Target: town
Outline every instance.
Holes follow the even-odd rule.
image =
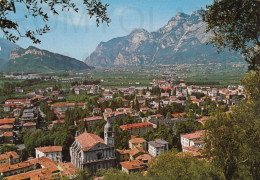
[[[218,111],[226,113],[232,113],[232,107],[248,98],[242,85],[229,85],[224,88],[209,87],[196,85],[186,85],[184,80],[180,79],[176,80],[178,76],[174,73],[165,72],[161,79],[153,79],[148,87],[136,87],[132,85],[128,87],[105,87],[100,84],[100,80],[78,81],[72,81],[69,88],[58,85],[41,88],[31,89],[27,92],[25,87],[19,86],[11,87],[11,91],[17,94],[23,95],[24,98],[10,98],[3,100],[1,107],[0,131],[1,135],[0,175],[8,180],[15,179],[51,179],[64,177],[72,179],[78,176],[79,170],[87,169],[92,176],[98,178],[97,172],[101,169],[117,168],[127,173],[138,172],[145,172],[149,163],[153,161],[161,154],[174,148],[181,153],[187,153],[199,159],[205,159],[203,154],[205,129],[204,124]],[[17,77],[7,75],[5,78],[25,79],[36,80],[42,77],[36,76],[21,75]],[[50,81],[56,78],[49,78]]]

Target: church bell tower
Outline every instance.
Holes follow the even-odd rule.
[[[104,128],[104,136],[105,144],[106,144],[110,146],[114,146],[114,135],[112,126],[108,120]]]

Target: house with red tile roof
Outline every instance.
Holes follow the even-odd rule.
[[[64,114],[66,110],[70,110],[75,108],[76,105],[79,109],[80,108],[85,109],[86,107],[86,103],[67,103],[65,104],[55,104],[51,105],[51,109],[54,111],[56,111],[61,114]]]
[[[122,167],[122,171],[123,171],[129,174],[129,173],[136,172],[143,170],[145,170],[147,168],[146,164],[141,161],[137,160],[132,160],[134,161],[128,161],[122,162],[120,163]]]
[[[116,152],[117,160],[118,158],[119,162],[129,161],[130,159],[130,154],[129,154],[131,150],[121,150],[117,149]]]
[[[9,165],[10,164],[6,164],[0,165],[0,174],[4,177],[6,177],[11,176],[15,174],[19,174],[35,170],[40,167],[45,168],[47,168],[52,167],[56,165],[56,163],[50,159],[45,157],[41,157],[41,158],[32,159],[30,160],[18,163]],[[11,179],[13,179],[12,177]]]
[[[20,159],[19,155],[15,152],[13,151],[9,151],[11,152],[7,152],[5,153],[0,155],[0,165],[2,164],[6,164],[6,163],[10,165],[14,164],[19,163]]]
[[[201,148],[193,146],[188,146],[190,147],[184,147],[182,148],[182,152],[187,153],[189,153],[196,157],[201,156],[202,156],[201,149]]]
[[[156,118],[160,119],[164,118],[164,116],[160,114],[155,114],[157,115],[152,115],[148,116],[148,119],[158,119]]]
[[[88,127],[92,126],[96,123],[103,121],[103,117],[99,116],[94,116],[92,117],[84,118],[83,120]]]
[[[12,132],[13,130],[13,125],[4,125],[0,126],[0,134],[3,134],[5,132]]]
[[[205,133],[205,130],[199,130],[201,131],[196,131],[192,133],[182,134],[181,135],[181,143],[182,147],[187,147],[192,146],[201,147],[205,144],[204,143],[202,140]]]
[[[199,99],[191,99],[192,103],[195,103],[199,106],[203,106],[204,105],[204,101]]]
[[[46,147],[41,147],[35,148],[35,150],[36,158],[45,157],[46,157],[56,162],[62,162],[62,146],[44,146]]]
[[[3,119],[0,119],[0,125],[14,125],[15,122],[15,118],[7,118]]]
[[[132,135],[138,135],[143,134],[149,131],[152,131],[153,129],[153,125],[151,123],[147,122],[143,122],[141,123],[130,124],[122,125],[120,127],[123,131],[127,131]]]
[[[4,167],[0,166],[0,171],[2,176],[3,175],[4,176],[6,180],[12,180],[27,179],[40,180],[45,179],[43,180],[59,179],[62,177],[67,177],[70,179],[75,178],[76,173],[77,171],[74,165],[70,163],[57,163],[48,158],[44,157],[40,157],[42,158],[38,158],[19,163],[18,163],[14,165],[5,165]]]
[[[23,124],[23,129],[26,130],[33,130],[31,131],[36,130],[36,123],[32,122],[28,122],[28,123]]]
[[[145,139],[141,138],[135,138],[133,135],[132,137],[129,141],[129,148],[132,149],[136,148],[137,147],[142,149],[146,151],[147,149],[147,143]]]
[[[13,104],[5,104],[3,105],[4,109],[4,112],[7,112],[12,111],[10,110],[15,108],[15,104],[11,103]]]
[[[13,132],[4,132],[1,136],[0,134],[0,139],[3,144],[5,143],[9,144],[13,144]]]

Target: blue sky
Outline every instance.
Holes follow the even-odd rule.
[[[31,45],[54,52],[59,53],[83,60],[94,51],[98,44],[102,41],[107,41],[113,38],[126,35],[136,28],[144,28],[150,32],[155,31],[166,24],[177,12],[184,12],[188,14],[205,6],[212,3],[214,0],[105,0],[106,3],[110,4],[109,11],[108,9],[109,16],[112,20],[109,26],[102,24],[98,27],[96,27],[95,20],[88,17],[86,11],[82,10],[78,13],[70,12],[63,13],[57,16],[50,15],[50,20],[49,24],[51,27],[51,31],[40,38],[41,38],[41,45],[35,45],[30,41],[22,38],[17,44],[25,48]],[[34,20],[25,20],[21,20],[21,27],[30,28],[35,28],[40,23]],[[76,0],[78,3],[80,0]]]

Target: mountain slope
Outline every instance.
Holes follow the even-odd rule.
[[[14,48],[18,48],[19,46],[9,41],[2,38],[0,38],[0,66],[1,66],[6,63],[8,62],[9,58],[9,57],[11,53]]]
[[[11,53],[9,62],[3,66],[0,70],[4,72],[46,72],[67,71],[72,71],[89,69],[90,67],[83,62],[69,57],[54,53],[45,50],[41,50],[35,47],[30,46],[26,49],[21,48],[17,49],[16,49]]]
[[[107,42],[101,42],[96,49],[85,61],[88,64],[94,66],[132,65],[166,64],[185,63],[199,63],[240,61],[242,58],[238,53],[226,52],[219,54],[217,53],[217,49],[210,45],[206,45],[212,35],[206,33],[206,24],[203,22],[198,10],[190,15],[179,13],[168,22],[168,24],[158,30],[159,31],[149,33],[149,32],[143,29],[137,29],[133,31],[128,35],[123,37],[115,38]]]

